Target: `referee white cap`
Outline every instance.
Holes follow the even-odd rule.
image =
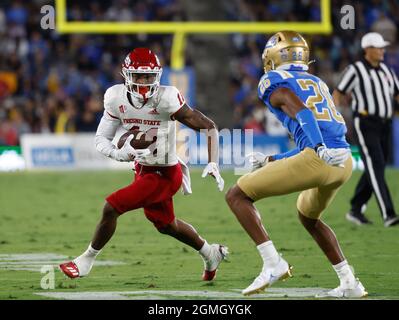
[[[371,32],[364,35],[361,40],[361,47],[364,49],[368,47],[383,48],[390,44],[390,42],[384,40],[381,34],[380,34],[376,32]]]

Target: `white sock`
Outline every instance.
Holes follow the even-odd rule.
[[[201,249],[198,251],[200,255],[204,258],[209,258],[211,251],[211,246],[207,243],[206,239]]]
[[[350,287],[354,285],[356,281],[353,270],[346,260],[343,261],[335,265],[333,265],[334,270],[335,270],[340,281],[340,284],[345,287]]]
[[[79,270],[79,276],[83,276],[87,275],[90,271],[94,263],[96,257],[101,251],[102,250],[97,250],[91,247],[91,242],[90,244],[85,252],[81,255],[72,261],[77,265],[77,266]]]
[[[96,258],[96,256],[101,252],[101,248],[100,250],[95,250],[97,249],[92,248],[91,243],[90,243],[87,249],[83,254],[84,255],[89,258]]]
[[[268,241],[263,243],[257,246],[257,248],[263,260],[264,264],[264,266],[272,266],[276,265],[279,261],[280,257],[271,240]]]

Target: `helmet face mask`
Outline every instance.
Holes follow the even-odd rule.
[[[122,69],[122,75],[125,80],[125,84],[127,91],[140,100],[144,100],[148,99],[156,94],[159,88],[162,71],[154,73],[155,72],[139,72],[136,70]]]
[[[293,64],[306,66],[305,71],[309,63],[309,47],[306,41],[299,33],[292,31],[280,31],[271,37],[266,44],[262,55],[262,59],[264,67],[264,71],[268,72],[286,64]]]
[[[121,74],[125,81],[125,85],[128,92],[141,101],[145,101],[155,95],[159,89],[162,70],[158,57],[150,50],[146,48],[136,48],[127,56],[122,66],[122,70]]]

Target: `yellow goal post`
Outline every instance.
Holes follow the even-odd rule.
[[[273,33],[282,30],[294,30],[301,33],[316,34],[329,34],[332,32],[330,0],[320,0],[321,22],[215,22],[203,22],[199,21],[193,22],[110,22],[88,21],[67,21],[66,0],[55,0],[56,8],[56,28],[59,33],[111,34],[145,33],[162,34],[174,34],[173,39],[171,57],[171,68],[177,70],[182,69],[185,64],[184,52],[186,43],[186,35],[198,33],[205,34],[253,33]]]

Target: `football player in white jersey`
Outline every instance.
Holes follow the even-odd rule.
[[[69,277],[74,278],[88,275],[96,257],[115,232],[118,217],[125,212],[144,207],[145,215],[161,233],[169,235],[197,250],[204,261],[203,280],[208,281],[214,279],[218,266],[228,253],[225,246],[218,244],[208,244],[191,225],[175,217],[173,207],[173,197],[182,185],[183,176],[181,166],[185,164],[176,156],[176,132],[174,119],[197,131],[204,129],[208,137],[208,164],[204,170],[202,177],[209,175],[215,177],[219,190],[223,190],[224,182],[219,172],[218,161],[218,131],[213,121],[198,111],[190,108],[177,88],[170,86],[160,86],[162,70],[158,57],[148,48],[135,48],[126,58],[122,66],[122,74],[126,83],[115,85],[107,90],[104,97],[104,114],[98,127],[95,140],[97,150],[106,156],[119,161],[134,161],[136,174],[132,183],[108,196],[104,206],[102,216],[88,249],[74,260],[60,265],[61,271]],[[151,129],[156,132],[155,149],[134,149],[130,143],[132,136],[128,137],[120,150],[112,142],[120,125],[127,131],[135,129],[145,132]]]

